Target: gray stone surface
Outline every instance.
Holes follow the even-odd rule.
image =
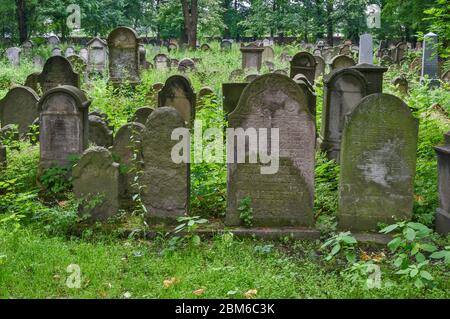
[[[316,60],[313,55],[307,52],[298,52],[292,59],[290,63],[291,65],[290,73],[290,77],[293,78],[298,74],[301,74],[305,75],[309,82],[314,85],[315,80],[316,68]]]
[[[125,82],[133,86],[140,83],[139,70],[139,39],[135,30],[127,27],[118,27],[110,33],[107,40],[109,52],[109,76],[110,82],[117,86],[122,84]]]
[[[403,76],[399,76],[395,78],[394,78],[392,82],[392,83],[397,89],[400,93],[400,94],[404,96],[409,95],[409,84],[407,79]]]
[[[0,121],[2,126],[5,126],[9,124],[17,124],[20,137],[24,136],[29,132],[29,127],[39,115],[37,104],[39,97],[33,89],[23,86],[16,86],[12,88],[0,102]]]
[[[39,69],[39,70],[42,69],[46,61],[45,60],[42,56],[37,56],[33,57],[32,61],[34,68]]]
[[[88,135],[89,131],[88,118],[88,110],[90,103],[82,91],[75,87],[71,86],[60,86],[46,92],[39,101],[38,105],[38,109],[40,113],[40,168],[41,171],[54,165],[61,166],[65,166],[70,163],[70,156],[80,156],[88,146]]]
[[[54,35],[50,35],[52,36],[47,37],[47,43],[50,45],[56,45],[60,44],[60,40],[58,36]]]
[[[376,66],[371,64],[359,64],[350,68],[360,72],[366,78],[368,86],[367,89],[367,95],[379,93],[383,93],[383,81],[384,73],[389,69],[385,67]]]
[[[195,70],[195,63],[192,59],[188,58],[183,58],[178,64],[178,68],[177,68],[179,72],[184,72],[191,71]]]
[[[220,46],[222,50],[231,50],[232,46],[232,41],[230,40],[225,40],[227,39],[223,40],[222,39]]]
[[[422,69],[422,78],[427,77],[430,81],[430,87],[435,88],[440,86],[438,51],[438,36],[433,33],[428,33],[424,38],[423,48]]]
[[[131,119],[131,122],[136,122],[145,125],[146,122],[148,118],[153,111],[153,109],[149,107],[142,107],[138,109],[137,109],[133,115]]]
[[[345,55],[339,55],[337,56],[331,60],[331,71],[335,71],[351,67],[356,65],[356,64],[352,57]]]
[[[154,65],[156,70],[165,70],[169,68],[170,66],[170,60],[168,56],[164,54],[156,54],[154,58]]]
[[[108,48],[106,42],[99,38],[94,38],[87,43],[87,59],[86,59],[88,67],[88,73],[94,72],[103,73],[105,70],[108,63]],[[80,56],[82,54],[80,49]]]
[[[113,145],[113,132],[109,129],[108,125],[101,117],[93,115],[89,115],[89,143],[94,145],[103,147],[107,148]]]
[[[373,64],[373,39],[371,35],[366,33],[360,36],[359,57],[359,64]]]
[[[67,58],[71,56],[72,55],[76,54],[75,49],[72,47],[70,46],[66,48],[64,52],[65,57]]]
[[[51,50],[51,54],[52,58],[54,56],[61,56],[62,54],[62,50],[58,47],[56,47]]]
[[[436,231],[442,235],[447,236],[450,232],[450,131],[445,134],[445,141],[443,146],[436,147],[435,149],[437,153],[438,161],[438,174],[439,196],[439,202],[440,204],[437,212],[435,221]]]
[[[355,231],[377,231],[380,223],[391,224],[401,220],[407,220],[412,217],[413,201],[413,190],[416,167],[416,159],[418,135],[418,120],[414,118],[408,106],[401,100],[394,96],[385,94],[374,94],[364,98],[347,118],[342,138],[341,167],[339,190],[338,224],[340,229]]]
[[[85,151],[81,158],[72,170],[73,184],[73,191],[76,198],[82,201],[78,213],[82,216],[89,216],[90,221],[106,220],[118,213],[119,205],[119,164],[114,162],[111,154],[107,149],[100,147],[93,147]]]
[[[188,125],[194,120],[195,116],[196,95],[192,87],[190,80],[186,77],[182,75],[173,75],[166,80],[164,86],[158,94],[158,107],[170,106],[175,108],[180,114],[184,120]]]
[[[174,223],[178,217],[182,216],[188,213],[189,209],[190,167],[188,163],[174,163],[171,157],[172,148],[180,142],[170,139],[174,129],[184,127],[184,119],[174,107],[160,107],[151,114],[146,124],[147,129],[144,134],[142,143],[143,149],[143,154],[144,168],[141,180],[142,185],[146,185],[141,194],[142,201],[148,211],[147,220],[151,223],[164,221],[162,222]]]
[[[80,86],[80,81],[79,74],[75,73],[70,62],[65,58],[61,56],[53,56],[47,60],[41,73],[38,77],[38,81],[44,93],[51,89],[62,85],[66,85],[73,86],[79,88]]]
[[[19,66],[20,64],[20,57],[21,49],[17,47],[11,47],[7,49],[6,48],[5,54],[10,64],[14,66]]]
[[[28,87],[35,91],[36,94],[41,95],[42,93],[42,88],[40,87],[39,78],[40,72],[35,72],[29,75],[28,75],[25,81],[24,86]]]
[[[228,117],[230,128],[279,128],[280,146],[280,167],[276,174],[261,174],[260,168],[266,165],[258,163],[252,164],[247,162],[228,164],[228,206],[226,220],[227,225],[238,225],[242,224],[238,208],[243,198],[250,197],[253,211],[253,223],[255,227],[280,227],[295,226],[312,227],[314,223],[313,209],[314,183],[315,131],[314,119],[307,108],[307,96],[299,86],[287,76],[276,74],[267,74],[261,76],[247,86],[242,95],[236,108]]]
[[[121,205],[124,208],[133,206],[133,195],[139,194],[138,182],[135,180],[138,173],[142,171],[143,167],[142,156],[142,135],[146,129],[144,124],[132,122],[124,125],[118,130],[114,138],[114,143],[112,149],[112,153],[115,159],[120,165],[120,186],[119,190]]]
[[[260,46],[255,43],[251,43],[247,45],[241,44],[240,50],[242,55],[242,69],[254,69],[258,71],[261,69],[262,63],[262,54],[264,50],[264,47]]]
[[[325,74],[326,68],[326,64],[324,59],[320,56],[315,55],[314,58],[316,62],[315,79],[315,80],[321,76],[322,76]]]
[[[273,62],[275,53],[274,52],[273,48],[269,46],[264,46],[264,50],[262,54],[262,62]]]

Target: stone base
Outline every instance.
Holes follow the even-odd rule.
[[[384,234],[374,233],[355,233],[353,234],[352,234],[358,242],[368,244],[378,244],[385,245],[389,243],[393,238],[392,236]]]
[[[450,213],[444,211],[440,209],[438,209],[436,215],[435,224],[436,232],[444,236],[447,236],[450,232]]]

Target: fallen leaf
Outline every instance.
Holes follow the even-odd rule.
[[[257,294],[257,289],[252,289],[250,290],[245,293],[244,294],[245,297],[248,298],[252,298],[256,296]]]
[[[372,257],[372,260],[376,262],[380,262],[385,259],[386,256],[385,255],[382,251],[381,253],[377,254]]]
[[[164,287],[167,288],[168,288],[173,285],[177,282],[177,279],[174,277],[172,277],[172,278],[164,280],[163,283]]]
[[[58,205],[63,208],[67,206],[68,202],[66,201],[61,201],[57,203],[59,204]]]
[[[201,295],[207,290],[203,288],[199,288],[201,289],[198,289],[194,291],[193,292],[194,295]]]
[[[361,251],[360,258],[363,261],[367,261],[371,259],[369,255],[364,251]]]

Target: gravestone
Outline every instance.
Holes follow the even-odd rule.
[[[402,220],[411,219],[414,201],[413,192],[414,180],[416,169],[416,159],[418,135],[418,120],[414,118],[410,109],[404,102],[395,96],[384,94],[375,94],[365,97],[347,118],[342,138],[341,167],[339,190],[338,224],[340,229],[355,231],[377,231],[380,223],[389,225]]]
[[[422,57],[416,57],[411,63],[409,69],[410,71],[415,73],[421,75],[422,69]]]
[[[308,109],[313,117],[316,118],[316,113],[317,97],[315,93],[315,89],[314,88],[308,80],[303,74],[297,74],[294,78],[293,80],[300,86],[307,97],[307,103]]]
[[[389,69],[385,67],[381,67],[371,64],[359,64],[350,68],[360,72],[366,78],[368,86],[367,89],[367,95],[378,93],[383,93],[383,79],[384,73]]]
[[[22,137],[26,135],[29,131],[29,127],[39,115],[37,104],[39,97],[33,89],[23,86],[16,86],[9,90],[5,97],[0,102],[0,121],[3,127],[9,124],[14,124],[18,126],[19,136]]]
[[[133,86],[134,86],[140,83],[139,70],[139,39],[135,30],[127,27],[118,27],[109,34],[107,41],[109,52],[109,76],[110,82],[117,87],[125,82]]]
[[[34,44],[33,41],[29,40],[27,40],[23,42],[21,46],[22,50],[23,50],[24,54],[29,54],[33,48]]]
[[[88,62],[89,58],[89,52],[87,48],[81,48],[79,52],[79,56],[85,61]]]
[[[54,165],[63,166],[70,164],[71,156],[80,156],[87,147],[89,130],[88,119],[88,110],[90,103],[82,91],[75,87],[64,85],[46,91],[39,101],[38,105],[40,128],[40,161],[39,168],[40,172]]]
[[[359,59],[359,64],[373,64],[373,39],[371,35],[369,34],[364,34],[360,36]]]
[[[231,50],[232,46],[232,42],[229,40],[222,40],[220,46],[222,50]]]
[[[82,59],[79,55],[73,54],[67,58],[71,64],[74,71],[79,74],[83,74],[86,72],[87,66],[86,61]]]
[[[316,62],[315,79],[315,80],[317,79],[325,74],[326,66],[325,60],[320,56],[315,55],[314,58]]]
[[[41,56],[36,56],[32,58],[33,67],[36,69],[42,69],[45,63],[45,59]]]
[[[314,56],[322,56],[322,52],[320,48],[319,50],[318,48],[314,50],[313,53]]]
[[[352,55],[351,46],[352,45],[345,45],[341,47],[339,51],[339,55],[350,56]]]
[[[14,66],[19,66],[20,64],[20,57],[21,49],[17,47],[13,47],[6,49],[5,54],[10,64]]]
[[[288,52],[283,51],[285,52],[283,52],[281,53],[279,58],[281,63],[283,63],[290,62],[292,58],[288,53]]]
[[[392,82],[392,83],[397,89],[400,93],[400,94],[404,96],[409,95],[409,85],[407,79],[403,76],[397,76]]]
[[[399,42],[395,47],[393,53],[394,51],[394,61],[396,64],[400,64],[405,59],[407,54],[408,48],[407,44],[404,42]]]
[[[178,46],[177,44],[172,42],[173,43],[169,43],[167,47],[167,48],[169,52],[176,51],[178,50]]]
[[[223,106],[223,110],[225,114],[228,114],[234,111],[244,90],[248,85],[248,83],[224,83],[222,84]]]
[[[205,43],[206,44],[202,44],[200,47],[201,50],[204,51],[209,51],[211,49],[209,45]]]
[[[88,116],[95,116],[99,117],[102,121],[106,123],[106,124],[112,132],[114,129],[114,128],[111,124],[109,119],[106,113],[101,112],[97,111],[96,111],[89,112]]]
[[[422,73],[422,80],[426,77],[430,80],[430,88],[436,88],[440,86],[439,76],[438,43],[438,36],[433,33],[428,33],[424,38],[423,44]]]
[[[58,47],[56,47],[52,49],[51,52],[51,56],[61,56],[62,54],[62,52],[60,48]]]
[[[450,70],[449,70],[445,72],[442,77],[442,81],[448,83],[450,83]]]
[[[341,148],[341,140],[345,122],[345,116],[351,113],[362,99],[367,95],[367,82],[364,76],[358,71],[350,69],[343,69],[333,73],[324,80],[324,86],[321,133],[321,150],[325,152],[330,160],[339,161]]]
[[[38,81],[44,93],[49,90],[58,86],[63,85],[68,85],[80,88],[80,81],[79,74],[75,73],[70,62],[65,58],[61,56],[55,56],[49,58],[46,62],[44,66],[43,71],[39,74]]]
[[[240,69],[237,69],[233,70],[230,74],[229,79],[230,81],[235,80],[244,76],[245,73],[244,70]]]
[[[3,146],[0,142],[0,169],[5,169],[7,165],[7,148],[4,144]]]
[[[268,72],[273,72],[275,68],[275,67],[274,63],[269,61],[265,61],[267,62],[264,62],[264,64],[267,68],[270,71]]]
[[[87,43],[87,56],[88,72],[91,73],[95,72],[102,73],[105,71],[108,60],[108,56],[107,43],[99,38],[94,38]],[[80,53],[81,56],[81,50]]]
[[[380,65],[383,66],[389,66],[393,64],[394,62],[392,58],[388,55],[384,55],[384,57],[383,55],[380,61]]]
[[[288,73],[286,70],[282,69],[278,69],[273,72],[273,73],[277,74],[286,75],[287,77]]]
[[[185,58],[181,60],[178,65],[178,71],[181,72],[193,71],[195,68],[195,63],[192,59],[188,58]]]
[[[38,96],[42,94],[42,89],[40,86],[39,82],[39,78],[40,72],[35,72],[29,75],[28,75],[25,81],[24,86],[31,88]]]
[[[189,163],[175,163],[172,159],[171,155],[173,147],[180,142],[171,139],[173,130],[183,128],[185,120],[175,108],[171,107],[160,107],[153,112],[148,119],[146,125],[146,130],[143,135],[142,143],[144,167],[140,182],[147,187],[142,189],[141,198],[145,207],[148,212],[147,217],[148,223],[163,222],[174,223],[178,217],[186,215],[189,211],[190,167]]]
[[[154,58],[154,65],[156,70],[164,70],[169,68],[170,66],[170,59],[164,54],[157,54]]]
[[[73,190],[75,198],[81,201],[78,213],[82,216],[89,216],[88,220],[93,221],[103,221],[117,214],[119,209],[119,164],[114,162],[112,155],[108,150],[102,147],[91,147],[83,153],[81,158],[74,167],[72,171]]]
[[[67,47],[65,50],[64,54],[66,58],[70,57],[72,55],[76,54],[75,49],[72,47]]]
[[[332,59],[331,64],[331,70],[332,72],[335,71],[351,67],[356,65],[355,61],[350,57],[345,55],[339,55]]]
[[[174,58],[173,58],[169,60],[169,66],[173,68],[178,68],[178,66],[180,62],[178,59]]]
[[[143,168],[142,161],[142,135],[146,129],[144,124],[132,122],[124,125],[118,130],[114,138],[114,143],[112,149],[112,153],[114,157],[121,166],[120,175],[120,183],[119,190],[121,206],[125,208],[133,206],[133,195],[139,194],[139,189],[135,179]]]
[[[445,134],[445,141],[443,146],[435,147],[437,153],[438,161],[438,174],[439,196],[439,202],[440,204],[438,209],[436,215],[435,223],[437,232],[446,237],[450,232],[450,131]]]
[[[264,48],[254,43],[251,43],[247,45],[241,44],[240,50],[242,54],[242,69],[255,69],[258,71],[260,71],[262,63],[262,54],[264,50]]]
[[[113,132],[109,128],[107,124],[101,117],[93,115],[89,115],[88,120],[89,118],[89,143],[94,145],[103,147],[107,148],[113,145]]]
[[[162,83],[158,82],[152,85],[152,89],[156,92],[159,92],[164,86],[164,84]]]
[[[199,101],[203,99],[203,97],[210,96],[214,95],[215,94],[213,90],[209,87],[204,87],[200,89],[197,95],[198,102]]]
[[[262,62],[273,62],[274,56],[274,51],[272,47],[268,46],[264,46],[264,50],[262,54]]]
[[[54,35],[50,35],[52,36],[47,37],[47,44],[52,45],[58,45],[60,44],[60,40],[58,36]]]
[[[293,78],[298,74],[304,74],[309,81],[313,86],[315,81],[316,65],[316,61],[313,55],[307,52],[299,52],[292,58],[291,62],[290,77]]]
[[[0,132],[0,143],[6,140],[13,141],[18,141],[20,138],[17,128],[17,125],[15,124],[9,124],[1,127]]]
[[[182,75],[173,75],[167,79],[165,83],[163,88],[159,91],[158,96],[158,107],[162,107],[167,106],[174,107],[180,114],[189,127],[192,120],[193,121],[195,117],[196,94],[193,90],[190,80],[186,77]]]
[[[258,227],[280,227],[291,226],[314,227],[313,205],[314,193],[315,133],[314,119],[308,110],[306,93],[289,77],[277,74],[267,74],[261,76],[247,86],[244,91],[235,110],[228,117],[229,127],[246,129],[251,128],[279,129],[279,170],[274,174],[262,174],[261,170],[265,165],[258,163],[249,163],[249,154],[245,153],[246,163],[228,163],[228,205],[226,219],[226,225],[231,226],[242,225],[239,208],[244,198],[249,198],[251,207],[253,211],[253,226]],[[236,158],[237,144],[229,150],[229,158]]]
[[[148,118],[153,111],[153,109],[149,107],[142,107],[138,109],[137,109],[133,115],[131,119],[131,122],[134,122],[139,123],[145,125],[146,122]]]
[[[251,82],[253,81],[261,75],[258,73],[251,73],[247,75],[246,76],[244,79],[245,82]]]

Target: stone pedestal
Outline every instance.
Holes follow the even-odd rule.
[[[445,145],[438,147],[434,147],[437,153],[438,161],[438,175],[439,193],[440,205],[437,212],[436,216],[435,225],[437,232],[443,235],[448,235],[450,232],[450,130],[445,136]]]
[[[368,83],[368,88],[367,95],[379,93],[383,93],[383,77],[384,73],[389,69],[387,68],[369,64],[359,64],[351,68],[356,70],[363,74],[366,79]]]

